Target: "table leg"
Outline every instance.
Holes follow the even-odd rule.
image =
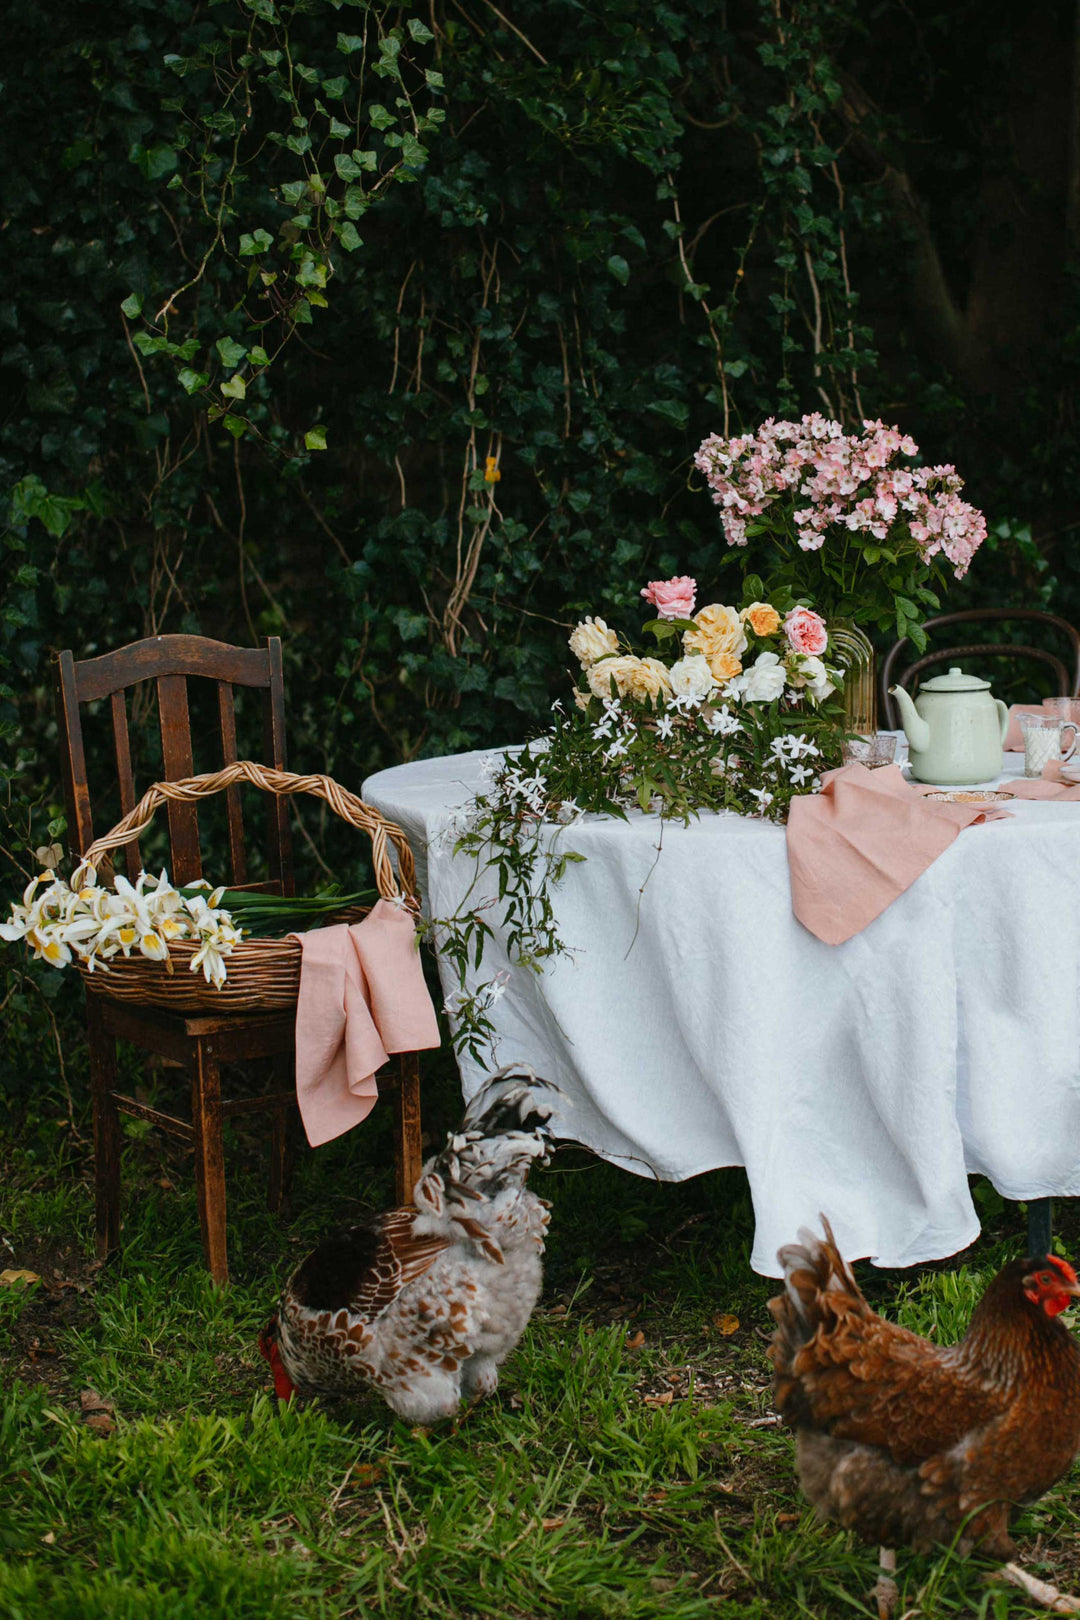
[[[1042,1256],[1050,1253],[1052,1237],[1052,1200],[1047,1197],[1027,1201],[1027,1251],[1030,1256]]]

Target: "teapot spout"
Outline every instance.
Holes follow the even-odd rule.
[[[902,723],[910,748],[918,752],[926,750],[930,741],[930,726],[918,713],[912,700],[906,690],[899,686],[892,686],[889,693],[895,698],[900,711]]]

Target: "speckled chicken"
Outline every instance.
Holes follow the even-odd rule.
[[[1004,1560],[1015,1552],[1008,1530],[1010,1509],[1041,1496],[1065,1473],[1080,1447],[1080,1348],[1058,1317],[1080,1294],[1075,1271],[1054,1254],[1012,1261],[990,1283],[959,1343],[938,1347],[870,1309],[824,1220],[825,1239],[806,1231],[778,1253],[786,1290],[768,1305],[778,1325],[771,1343],[776,1408],[796,1432],[799,1475],[805,1494],[823,1515],[891,1548],[901,1543],[922,1550],[957,1539],[961,1555],[975,1547]],[[888,1608],[886,1583],[878,1593],[883,1614]],[[1030,1577],[1016,1580],[1031,1592]]]
[[[499,1366],[520,1340],[540,1294],[548,1205],[525,1186],[531,1166],[548,1160],[553,1140],[548,1125],[557,1088],[522,1067],[501,1070],[471,1099],[458,1132],[450,1136],[444,1149],[425,1164],[410,1207],[395,1209],[369,1224],[326,1239],[299,1265],[287,1284],[279,1310],[259,1341],[273,1371],[277,1395],[288,1400],[294,1390],[349,1395],[368,1385],[376,1387],[396,1413],[411,1424],[432,1425],[496,1390]]]

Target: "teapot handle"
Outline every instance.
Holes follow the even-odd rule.
[[[1003,746],[1005,741],[1009,727],[1009,707],[1000,699],[994,699],[995,705],[998,712],[1001,741]]]

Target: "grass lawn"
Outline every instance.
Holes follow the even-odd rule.
[[[498,1397],[469,1416],[460,1432],[412,1433],[376,1399],[279,1409],[255,1342],[282,1279],[313,1237],[383,1204],[388,1195],[386,1120],[373,1122],[316,1154],[301,1151],[288,1219],[266,1216],[261,1138],[255,1130],[233,1136],[228,1162],[233,1286],[218,1294],[200,1269],[191,1173],[182,1148],[132,1122],[126,1153],[123,1253],[103,1268],[93,1264],[88,1122],[43,1121],[0,1144],[0,1268],[28,1268],[41,1282],[0,1288],[0,1612],[4,1620],[217,1620],[282,1620],[387,1615],[704,1617],[871,1616],[875,1553],[812,1518],[796,1488],[790,1439],[771,1418],[765,1346],[771,1285],[749,1271],[750,1206],[742,1172],[725,1171],[677,1186],[652,1185],[576,1154],[561,1155],[535,1184],[554,1204],[545,1295],[524,1342],[505,1367]],[[989,1275],[1023,1243],[1023,1219],[1015,1208],[993,1213],[977,1248],[920,1278],[859,1268],[874,1303],[922,1332],[958,1333]],[[899,1555],[899,1616],[1013,1618],[1036,1613],[1018,1593],[986,1585],[987,1564]],[[1076,1472],[1021,1520],[1021,1553],[1029,1568],[1069,1590],[1080,1590],[1080,1476]],[[425,1122],[437,1137],[457,1111],[452,1080],[433,1077]],[[1065,1205],[1060,1225],[1071,1252],[1080,1250],[1080,1216]]]

